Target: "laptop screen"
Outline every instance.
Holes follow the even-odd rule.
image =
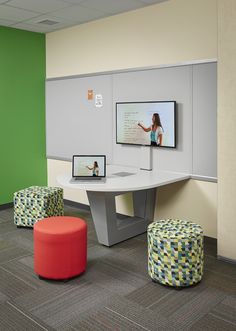
[[[102,178],[106,176],[106,156],[104,155],[73,155],[72,166],[72,176],[73,178],[86,177],[86,178],[91,177],[95,177]]]

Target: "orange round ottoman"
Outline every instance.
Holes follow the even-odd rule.
[[[44,278],[53,279],[67,279],[80,274],[85,271],[87,260],[87,226],[84,220],[75,217],[59,216],[57,217],[50,217],[39,221],[34,224],[34,267],[35,273]]]

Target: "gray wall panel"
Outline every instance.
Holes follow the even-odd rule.
[[[46,114],[47,156],[71,159],[73,154],[106,154],[109,162],[111,162],[112,148],[112,84],[110,75],[104,75],[102,76],[88,77],[69,79],[51,81],[47,81]],[[94,104],[94,100],[88,101],[87,94],[90,89],[94,90],[94,94],[102,94],[103,98],[103,108],[96,108]]]
[[[216,177],[217,170],[216,161],[217,144],[216,140],[217,132],[216,124],[217,116],[216,103],[217,99],[216,76],[216,63],[201,64],[146,70],[81,77],[51,80],[47,81],[46,106],[47,157],[70,159],[73,154],[106,154],[108,163],[122,164],[139,167],[142,156],[140,152],[141,148],[137,146],[116,145],[115,103],[127,101],[150,101],[177,100],[177,149],[153,148],[153,162],[154,168],[189,173],[201,176]],[[96,109],[93,101],[87,101],[87,92],[91,88],[95,94],[103,94],[103,107]]]
[[[217,177],[217,66],[215,62],[210,64],[201,64],[193,66],[193,174],[213,177]]]
[[[153,167],[173,171],[178,171],[192,173],[192,66],[183,66],[181,67],[174,67],[120,74],[114,75],[113,82],[113,88],[114,112],[115,110],[115,102],[130,101],[152,101],[173,100],[177,101],[177,119],[178,123],[177,130],[177,149],[157,148],[153,148]],[[140,152],[141,148],[132,146],[118,145],[115,144],[115,121],[114,124],[113,148],[114,152],[114,162],[118,164],[136,165],[139,166],[141,157]]]

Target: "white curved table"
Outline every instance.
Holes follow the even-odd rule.
[[[107,246],[111,246],[117,243],[142,233],[146,232],[148,224],[153,220],[155,207],[156,193],[156,188],[165,185],[189,179],[190,175],[186,174],[152,170],[148,171],[124,166],[107,165],[107,176],[105,182],[99,181],[78,181],[75,183],[71,183],[71,174],[58,176],[57,179],[61,186],[75,189],[86,190],[96,231],[99,243]],[[126,193],[131,191],[133,195],[133,201],[134,217],[122,215],[116,213],[115,196]]]

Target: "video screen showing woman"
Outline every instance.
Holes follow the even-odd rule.
[[[151,102],[126,102],[116,103],[116,142],[119,144],[130,144],[146,146],[155,146],[176,148],[176,101],[158,101],[154,102],[150,101]]]
[[[92,166],[88,166],[88,165],[85,167],[92,171],[92,176],[97,177],[95,176],[99,176],[99,168],[97,160],[96,162],[95,160]]]
[[[105,155],[74,155],[73,158],[73,167],[72,165],[73,171],[73,177],[105,177],[106,173],[106,160]]]
[[[146,127],[141,123],[139,121],[138,126],[139,126],[146,132],[150,132],[150,145],[153,146],[162,146],[163,128],[161,122],[160,117],[158,113],[154,113],[152,117],[152,123],[150,127]]]

